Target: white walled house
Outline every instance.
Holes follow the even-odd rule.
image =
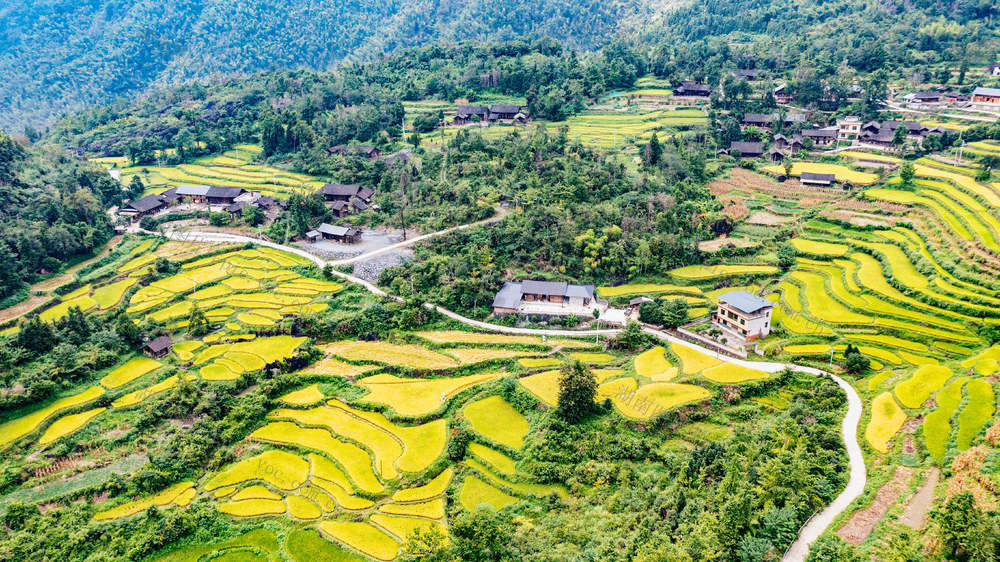
[[[722,294],[718,300],[718,307],[712,316],[713,324],[739,335],[747,341],[752,341],[768,335],[771,330],[771,322],[773,303],[750,292],[740,290]]]

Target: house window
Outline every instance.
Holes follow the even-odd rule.
[[[741,318],[740,319],[739,318],[740,322],[741,325],[745,325],[745,320]]]

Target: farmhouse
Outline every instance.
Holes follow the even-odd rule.
[[[488,121],[489,113],[489,108],[482,106],[459,106],[455,117],[452,122],[456,125],[463,125],[475,122],[484,122]]]
[[[496,105],[492,105],[489,110],[489,120],[494,122],[500,120],[512,120],[516,119],[523,120],[525,117],[521,110],[520,106],[514,105],[507,105],[500,104]]]
[[[768,114],[749,113],[744,116],[742,123],[745,126],[751,126],[768,130],[778,117],[774,113]]]
[[[752,341],[768,335],[771,329],[771,319],[773,303],[750,292],[741,290],[725,293],[719,297],[717,310],[712,314],[712,323],[726,331],[734,332],[747,341]]]
[[[779,134],[774,136],[774,146],[780,149],[789,148],[795,153],[803,148],[802,140],[802,136],[797,134],[791,137],[787,137],[781,134]]]
[[[781,84],[772,89],[772,94],[778,103],[789,103],[794,100],[794,96],[790,87],[786,84]]]
[[[194,185],[181,185],[176,188],[176,195],[184,202],[203,203],[207,201],[206,196],[210,186]]]
[[[732,141],[728,152],[731,156],[735,150],[739,150],[739,158],[758,158],[762,156],[764,152],[762,143],[758,142],[750,142]]]
[[[403,149],[399,151],[383,158],[383,162],[390,166],[408,163],[412,158],[412,151],[408,149]]]
[[[778,163],[784,160],[785,155],[780,149],[776,147],[772,147],[768,152],[768,157],[771,162]]]
[[[321,239],[330,240],[341,243],[350,243],[352,244],[361,242],[361,230],[352,227],[342,226],[336,226],[323,223],[316,229],[306,233],[306,237],[311,243]]]
[[[860,118],[856,116],[849,116],[837,120],[838,134],[838,139],[842,141],[851,141],[856,139],[860,136],[862,124]]]
[[[739,79],[745,79],[749,81],[756,81],[759,77],[759,72],[755,69],[746,69],[744,70],[739,70],[731,73],[734,78]]]
[[[166,336],[161,336],[143,345],[143,350],[146,355],[151,358],[156,359],[162,358],[170,353],[172,349],[172,342],[170,338]]]
[[[921,92],[914,92],[903,96],[903,100],[909,103],[920,104],[936,104],[941,102],[941,93],[936,91],[925,91]]]
[[[708,97],[711,93],[711,86],[706,84],[699,84],[693,81],[683,81],[680,87],[679,87],[674,90],[674,95],[684,97]]]
[[[577,285],[564,282],[553,282],[533,280],[526,280],[521,282],[507,281],[497,294],[493,302],[494,314],[518,313],[560,316],[573,315],[590,315],[597,307],[593,285]]]
[[[829,187],[835,184],[836,180],[835,174],[828,174],[808,172],[802,172],[800,178],[800,182],[805,185],[824,187]]]
[[[987,67],[986,72],[988,75],[996,77],[1000,75],[1000,64],[992,64]]]
[[[839,126],[826,127],[828,128],[803,130],[801,135],[806,138],[811,138],[815,146],[827,146],[835,142],[840,132]]]
[[[327,149],[328,155],[331,156],[338,155],[345,156],[353,152],[371,161],[375,161],[382,156],[381,151],[376,147],[368,145],[359,145],[353,146],[341,145],[337,145]]]
[[[132,201],[122,207],[119,214],[136,218],[155,213],[167,206],[163,198],[157,195],[151,194],[137,200]]]
[[[326,184],[320,188],[320,192],[327,202],[334,202],[341,201],[347,203],[351,202],[353,198],[359,199],[366,203],[370,203],[371,198],[375,192],[372,189],[358,184]]]
[[[213,205],[230,205],[235,202],[236,198],[245,193],[245,189],[238,187],[232,187],[212,186],[207,191],[205,195],[208,204]]]
[[[1000,88],[994,88],[976,87],[972,94],[972,104],[987,109],[1000,109]]]

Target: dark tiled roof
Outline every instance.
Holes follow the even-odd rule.
[[[325,184],[320,190],[323,195],[338,196],[353,196],[358,194],[361,188],[361,184]]]
[[[244,193],[245,189],[238,187],[211,186],[208,190],[205,197],[216,198],[233,199]]]
[[[524,280],[521,287],[522,293],[529,294],[534,294],[552,296],[561,296],[565,295],[568,284],[565,282],[554,282],[531,280]]]
[[[521,283],[507,281],[496,295],[492,305],[494,308],[515,309],[519,306],[522,294]]]
[[[166,204],[160,196],[151,194],[127,204],[124,208],[133,210],[141,213],[150,211],[164,206]]]
[[[172,342],[170,338],[166,336],[160,336],[154,340],[145,344],[144,348],[152,353],[159,353],[171,347],[172,346]]]
[[[516,113],[520,112],[520,106],[514,105],[508,105],[500,104],[498,105],[492,105],[490,108],[490,113]]]
[[[489,111],[489,109],[483,106],[459,106],[457,112],[459,116],[465,116],[478,115],[485,116]]]
[[[763,144],[759,142],[749,142],[733,141],[731,143],[730,150],[737,149],[743,154],[763,154]]]

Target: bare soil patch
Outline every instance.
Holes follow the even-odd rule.
[[[939,479],[939,469],[935,467],[929,470],[925,481],[911,499],[904,511],[900,519],[901,523],[915,529],[920,529],[924,524],[928,512],[935,498],[935,489]]]
[[[792,217],[783,217],[763,211],[758,211],[753,214],[746,222],[750,224],[773,226],[784,224],[796,220]]]
[[[715,252],[725,247],[745,248],[757,245],[753,242],[745,239],[737,238],[718,238],[716,239],[699,242],[699,249],[704,252]]]
[[[864,542],[881,519],[895,502],[901,494],[908,486],[914,470],[906,467],[897,467],[891,480],[880,487],[873,502],[867,507],[856,512],[837,532],[842,539],[854,545],[858,545]]]

